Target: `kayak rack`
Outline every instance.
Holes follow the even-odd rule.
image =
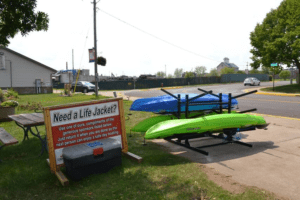
[[[235,128],[236,129],[228,129],[224,130],[224,133],[220,134],[218,135],[214,135],[210,132],[208,132],[200,134],[195,133],[193,134],[180,134],[173,136],[165,138],[163,139],[165,140],[172,143],[192,150],[205,155],[209,155],[209,152],[203,150],[201,149],[211,147],[218,146],[228,144],[233,144],[233,143],[246,146],[249,147],[253,147],[251,146],[253,145],[242,142],[234,140],[233,135],[240,131],[247,131],[254,130],[257,128],[254,126],[250,127],[246,128],[248,129],[241,129],[239,130]],[[224,141],[225,142],[215,144],[207,145],[203,146],[195,147],[190,146],[189,139],[202,138],[204,137],[211,137],[217,139],[223,139]],[[180,142],[184,139],[185,143]],[[224,136],[225,133],[225,135],[227,135],[226,139]],[[173,139],[178,139],[176,140],[171,140]]]
[[[222,101],[222,93],[219,93],[219,95],[213,93],[212,90],[208,91],[198,88],[198,90],[203,92],[203,94],[201,94],[190,99],[188,95],[185,96],[186,102],[181,102],[181,95],[179,94],[178,93],[177,97],[173,94],[161,88],[161,92],[162,91],[171,96],[177,100],[177,104],[178,110],[176,114],[172,113],[173,114],[179,119],[181,118],[181,105],[185,103],[185,118],[188,119],[189,107],[189,106],[194,105],[220,105],[220,106],[218,111],[214,109],[208,109],[218,114],[222,114],[223,112],[223,105],[228,105],[228,113],[232,113],[231,112],[232,99],[235,99],[251,94],[258,92],[256,90],[238,95],[232,97],[231,93],[228,94],[228,102],[224,103]],[[214,101],[203,103],[194,103],[192,102],[193,100],[201,97],[206,95],[210,94],[220,99],[218,100],[220,101]],[[255,108],[253,109],[246,110],[238,112],[241,113],[252,112],[258,110]],[[169,113],[156,113],[159,114],[171,114]]]
[[[234,140],[233,136],[238,132],[243,131],[249,131],[254,130],[257,128],[254,126],[251,127],[241,129],[237,128],[231,129],[226,129],[222,131],[224,132],[217,135],[213,135],[213,133],[209,132],[204,133],[200,134],[195,133],[193,134],[177,134],[173,136],[165,138],[164,139],[169,142],[176,144],[206,155],[209,155],[209,153],[201,149],[211,147],[218,146],[228,144],[233,144],[233,143],[250,147],[253,145],[242,142]],[[185,116],[188,120],[189,108],[190,105],[214,105],[219,104],[219,110],[212,109],[210,110],[218,114],[223,114],[223,105],[228,105],[228,113],[232,113],[231,112],[232,99],[235,99],[251,94],[258,92],[256,90],[238,95],[232,97],[231,93],[228,94],[228,102],[223,104],[222,99],[222,93],[217,94],[213,94],[211,90],[208,91],[198,88],[198,90],[204,93],[190,99],[188,95],[185,96],[186,102],[181,102],[181,96],[179,93],[177,97],[171,93],[163,89],[160,89],[164,92],[173,97],[177,100],[178,111],[176,114],[179,120],[181,116],[181,104],[185,104]],[[223,139],[225,142],[215,144],[196,147],[190,147],[189,139],[201,138],[203,137],[211,137],[217,139]],[[218,101],[214,101],[203,103],[196,103],[190,102],[193,100],[206,95],[206,94],[210,94],[220,99]],[[238,112],[241,113],[252,112],[258,110],[255,108],[253,109],[246,110]],[[180,142],[184,139],[185,143]],[[176,138],[178,140],[172,140]],[[224,134],[227,136],[225,138]]]

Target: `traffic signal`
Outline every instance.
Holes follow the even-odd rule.
[[[102,57],[97,57],[97,64],[100,65],[105,66],[106,64],[106,58]]]

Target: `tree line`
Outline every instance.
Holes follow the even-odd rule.
[[[157,77],[166,78],[185,78],[202,77],[219,76],[225,74],[246,74],[246,72],[241,70],[237,71],[236,71],[232,68],[227,67],[223,68],[219,73],[216,68],[212,69],[211,69],[209,73],[207,73],[207,68],[204,66],[197,66],[193,71],[193,69],[189,71],[184,71],[183,68],[176,68],[173,74],[169,74],[166,76],[165,72],[159,70],[156,74]],[[290,71],[283,70],[282,68],[274,68],[262,67],[261,70],[260,70],[253,68],[249,71],[249,74],[262,74],[275,75],[279,74],[279,78],[285,79],[289,78],[291,75]]]

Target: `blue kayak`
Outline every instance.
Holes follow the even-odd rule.
[[[135,100],[132,104],[130,110],[136,111],[140,111],[160,113],[171,113],[178,112],[178,101],[173,97],[169,95],[164,95],[162,96],[153,97],[147,98],[143,98]],[[197,98],[189,102],[192,103],[208,103],[219,102],[219,98],[215,96],[208,94],[207,95]],[[220,105],[216,104],[213,104],[209,105],[189,105],[188,111],[192,111],[206,110],[219,109]],[[182,93],[181,94],[181,112],[185,112],[185,104],[186,100],[185,98],[186,94]],[[222,102],[224,103],[228,103],[228,95],[226,94],[222,94]],[[234,108],[238,105],[238,101],[236,99],[232,99],[231,103],[231,107]],[[199,95],[200,94],[189,93],[189,99],[190,99]],[[228,108],[228,104],[222,104],[223,108]],[[178,97],[178,93],[173,95]]]

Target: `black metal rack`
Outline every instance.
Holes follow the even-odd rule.
[[[254,130],[257,128],[265,128],[268,124],[266,125],[258,126],[254,126],[241,129],[237,128],[223,130],[223,133],[217,135],[213,135],[213,133],[209,132],[198,134],[197,133],[191,134],[177,134],[173,136],[164,139],[170,142],[187,148],[203,154],[208,156],[208,152],[200,149],[211,147],[223,145],[231,143],[252,147],[252,145],[238,141],[235,141],[233,137],[237,132],[244,131],[249,131]],[[185,115],[186,119],[188,118],[189,108],[190,105],[214,105],[219,104],[219,110],[212,109],[210,110],[218,114],[223,114],[223,105],[228,105],[228,113],[231,113],[231,108],[232,102],[231,104],[232,99],[236,99],[257,92],[257,90],[242,94],[238,95],[232,97],[231,93],[228,94],[228,102],[223,104],[222,99],[222,93],[217,94],[213,94],[212,91],[208,91],[198,88],[198,90],[204,93],[189,99],[188,95],[185,96],[186,102],[181,102],[181,96],[179,93],[177,97],[164,89],[160,89],[164,92],[168,94],[176,99],[178,103],[178,111],[176,114],[179,120],[181,116],[181,104],[185,103]],[[225,142],[197,147],[190,147],[189,139],[201,138],[203,137],[209,137],[221,139],[225,140]],[[196,103],[190,102],[193,100],[206,95],[206,94],[210,94],[214,96],[219,98],[219,101],[216,101],[204,103]],[[245,110],[238,113],[244,113],[258,110],[255,108],[253,109]],[[185,142],[184,144],[180,141],[184,140]],[[228,136],[225,139],[224,134]],[[178,139],[175,141],[172,139]]]

